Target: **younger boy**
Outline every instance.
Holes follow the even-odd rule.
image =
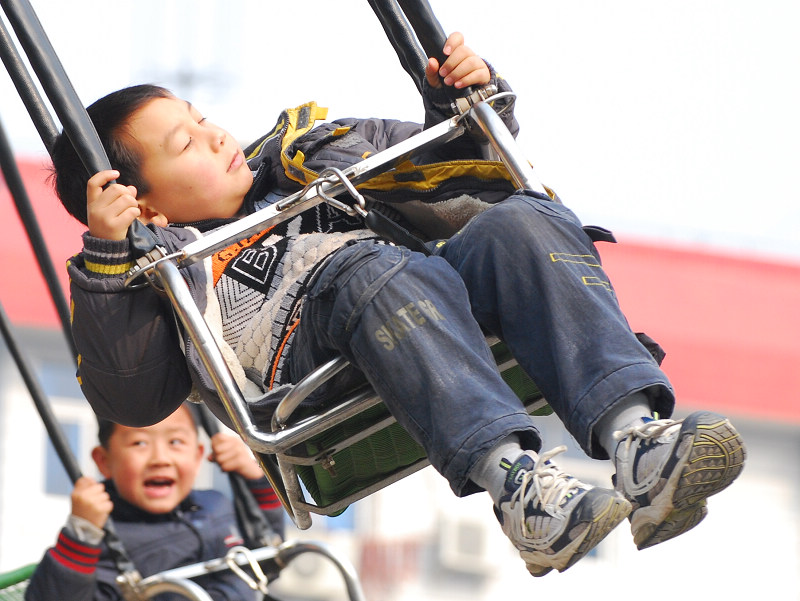
[[[260,425],[267,430],[274,399],[322,362],[341,354],[355,367],[324,391],[339,391],[354,374],[367,378],[399,423],[423,446],[432,465],[460,496],[486,489],[493,499],[497,518],[534,576],[571,567],[630,512],[635,543],[641,548],[663,542],[695,526],[706,514],[706,498],[726,487],[739,475],[745,455],[740,438],[725,417],[699,411],[683,422],[668,420],[675,402],[671,385],[652,355],[626,323],[588,231],[567,207],[542,194],[514,188],[491,164],[460,160],[481,156],[473,140],[463,136],[421,157],[390,186],[362,189],[369,200],[395,200],[402,211],[411,199],[436,207],[471,204],[482,210],[449,239],[428,241],[429,255],[391,244],[365,228],[363,221],[322,204],[184,270],[184,275]],[[80,355],[80,385],[97,413],[125,424],[143,425],[167,415],[192,386],[221,420],[228,418],[193,345],[180,336],[168,302],[150,289],[129,290],[122,282],[133,261],[125,232],[135,218],[147,224],[160,244],[171,253],[216,226],[269,205],[300,189],[326,167],[345,168],[422,130],[420,125],[380,119],[343,119],[313,127],[322,112],[313,102],[282,114],[274,130],[243,152],[228,133],[207,121],[194,107],[159,87],[139,86],[111,94],[88,109],[116,171],[86,174],[63,135],[53,154],[57,190],[68,211],[88,225],[83,251],[69,263],[74,309],[73,332]],[[616,490],[596,488],[563,472],[550,459],[562,449],[540,454],[541,439],[520,401],[500,377],[484,338],[486,331],[503,340],[589,457],[612,458],[617,469]],[[455,34],[447,39],[444,64],[430,58],[423,95],[427,125],[449,118],[449,88],[494,83],[502,92],[509,86]],[[518,130],[511,110],[501,113],[512,133]],[[414,223],[423,232],[430,223],[424,218]]]
[[[233,506],[225,496],[217,491],[192,489],[204,456],[204,447],[198,440],[197,428],[191,411],[185,403],[162,422],[143,428],[131,428],[103,420],[99,422],[99,445],[93,449],[92,456],[105,481],[99,483],[86,475],[77,480],[72,493],[72,511],[53,548],[47,551],[33,575],[25,597],[29,601],[51,601],[56,598],[77,601],[122,600],[122,595],[114,580],[118,574],[102,529],[111,515],[118,536],[132,564],[144,577],[172,568],[224,556],[231,547],[242,543]],[[283,510],[250,451],[238,437],[218,432],[211,440],[212,453],[208,458],[217,462],[223,470],[241,474],[258,498],[262,509],[278,535],[282,535]],[[238,601],[255,598],[254,593],[244,581],[231,572],[225,571],[196,579],[215,601]]]

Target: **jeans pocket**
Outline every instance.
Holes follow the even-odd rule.
[[[334,252],[326,261],[309,285],[306,295],[308,299],[320,298],[333,293],[334,287],[340,287],[345,279],[343,275],[354,266],[371,255],[378,254],[373,241],[368,240],[351,243]]]

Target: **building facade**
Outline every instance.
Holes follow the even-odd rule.
[[[689,581],[693,596],[722,594],[731,599],[750,599],[762,590],[762,573],[789,598],[800,598],[800,482],[796,460],[800,447],[800,376],[794,367],[800,362],[800,319],[795,309],[800,303],[800,266],[625,239],[620,244],[601,247],[605,263],[634,331],[645,330],[668,350],[664,367],[674,382],[682,415],[696,408],[708,408],[730,415],[743,434],[749,451],[747,467],[735,486],[709,501],[710,515],[699,528],[665,545],[638,553],[624,524],[574,568],[533,582],[495,522],[486,494],[456,500],[440,477],[429,468],[355,504],[339,518],[317,518],[311,531],[290,531],[292,538],[326,539],[355,563],[369,599],[494,599],[529,587],[540,595],[561,593],[567,585],[585,586],[590,579],[603,598],[617,597],[620,578],[633,590],[646,590],[648,598],[672,599],[674,588],[654,586],[654,577]],[[37,561],[46,547],[51,545],[68,512],[70,483],[16,366],[5,347],[0,348],[0,572]],[[95,420],[74,379],[75,367],[66,340],[20,223],[10,216],[0,224],[0,267],[3,284],[0,301],[8,314],[17,341],[84,473],[96,475],[88,454],[96,439]],[[41,161],[19,161],[64,289],[64,259],[79,246],[80,227],[71,223],[41,180]],[[298,562],[282,576],[274,591],[323,599],[346,598],[341,580],[324,560],[311,557]],[[540,420],[547,448],[566,443],[570,449],[562,464],[590,482],[606,486],[611,475],[605,463],[585,459],[553,416]],[[203,477],[202,485],[222,485],[222,480],[209,470]],[[8,190],[1,189],[0,204],[12,213]]]

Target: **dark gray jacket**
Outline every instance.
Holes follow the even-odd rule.
[[[112,515],[116,531],[128,557],[143,577],[177,567],[224,556],[231,547],[242,543],[233,506],[227,497],[214,490],[194,490],[172,513],[156,515],[143,511],[121,499],[111,483],[105,482],[114,504]],[[32,577],[25,597],[26,601],[119,601],[123,599],[115,580],[119,573],[105,542],[96,545],[80,542],[65,528],[60,533],[55,545],[46,552]],[[236,574],[227,571],[195,580],[216,601],[239,601],[256,599],[254,592]],[[180,595],[166,594],[156,597],[161,601],[186,599]]]
[[[192,342],[181,337],[169,301],[149,287],[131,290],[123,287],[125,272],[131,261],[127,240],[116,242],[84,235],[84,250],[68,262],[73,306],[73,334],[79,354],[78,379],[85,394],[97,415],[132,427],[154,424],[172,413],[193,388],[220,419],[231,426]],[[326,167],[346,167],[422,131],[423,125],[384,119],[343,119],[313,127],[313,103],[282,114],[274,131],[245,150],[255,181],[245,200],[245,208],[252,212],[269,203],[270,193],[292,194]],[[432,206],[465,195],[492,203],[507,197],[514,190],[507,173],[497,163],[474,160],[479,150],[468,136],[463,136],[416,160],[414,165],[365,184],[361,192],[369,198],[391,202],[397,207],[415,200]],[[168,252],[178,249],[220,223],[202,223],[151,229]],[[207,309],[208,266],[204,261],[182,270],[201,313]],[[324,220],[319,212],[331,209],[321,204],[316,213],[304,223],[319,232],[339,232],[365,228],[359,218]],[[441,89],[427,89],[423,97],[426,110],[426,124],[436,124],[448,118],[449,99]],[[260,423],[270,413],[275,397],[284,395],[290,383],[283,382],[258,403],[251,404],[255,420]],[[431,170],[442,171],[450,176],[437,179],[433,186],[424,184]],[[514,134],[518,128],[509,109],[503,117]],[[494,79],[500,90],[509,89],[503,80]]]

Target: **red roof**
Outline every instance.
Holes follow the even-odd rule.
[[[663,367],[672,380],[682,407],[703,407],[731,414],[800,422],[800,294],[800,264],[772,262],[638,240],[628,240],[623,236],[619,244],[600,244],[604,262],[633,330],[647,332],[668,351]],[[14,324],[58,328],[58,318],[5,185],[0,188],[0,204],[8,217],[0,222],[0,301]],[[21,160],[20,167],[56,267],[66,289],[65,260],[80,248],[80,236],[85,228],[68,216],[45,182],[47,174],[45,160]]]
[[[19,325],[60,328],[60,322],[21,220],[4,179],[0,178],[0,206],[5,217],[0,222],[0,302],[12,322]],[[57,199],[48,181],[50,162],[45,158],[18,159],[18,166],[55,269],[66,295],[68,281],[64,262],[81,248],[81,235],[86,228],[69,215]]]
[[[663,367],[673,383],[681,404],[759,417],[800,421],[800,303],[800,264],[781,263],[624,240],[619,245],[602,245],[601,251],[607,271],[617,290],[621,305],[634,331],[645,330],[665,348],[667,355]]]

